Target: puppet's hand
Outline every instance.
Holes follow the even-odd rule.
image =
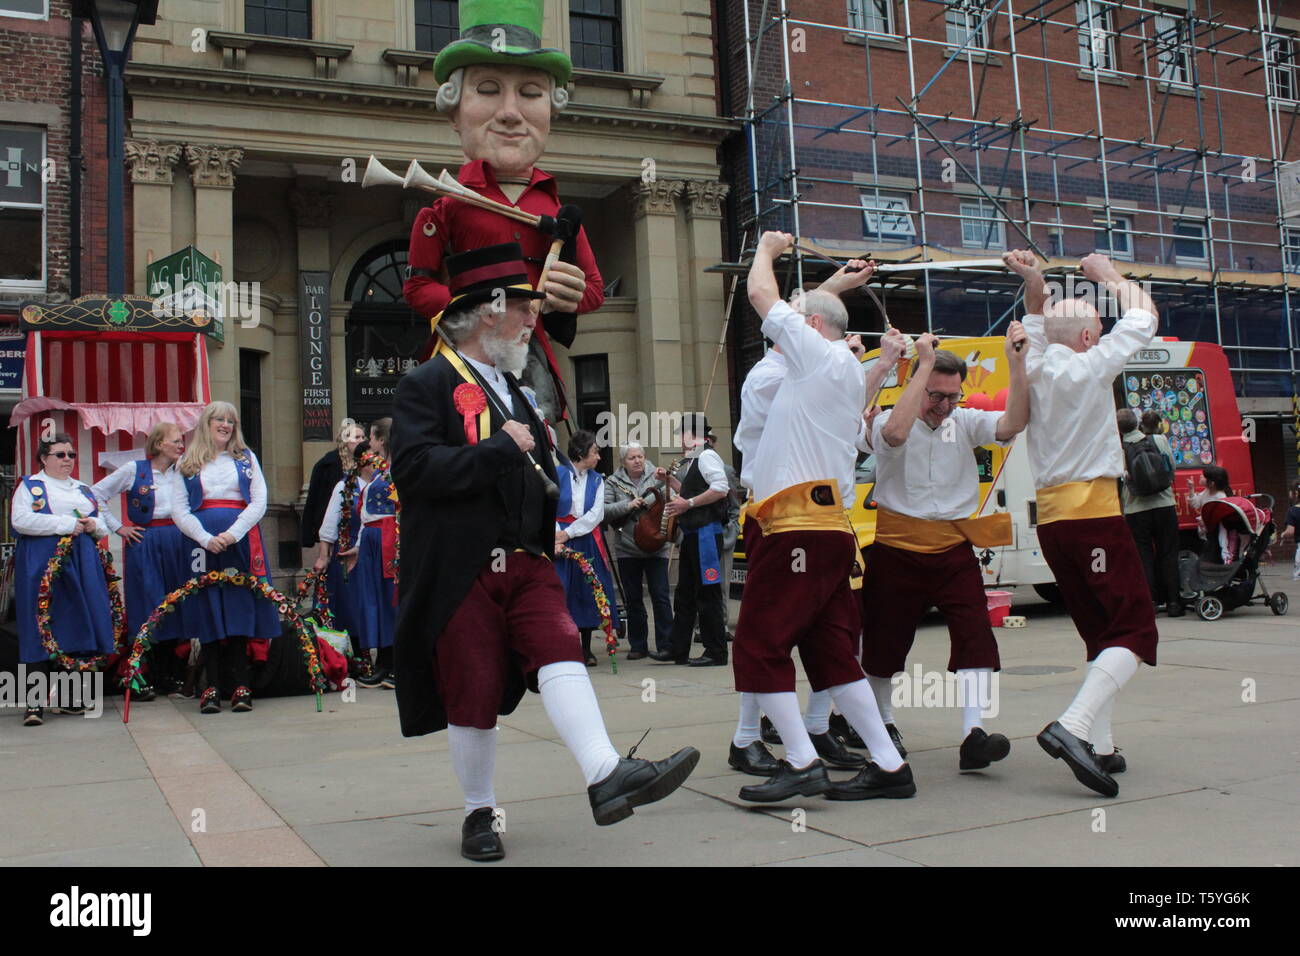
[[[556,261],[548,272],[545,290],[547,297],[545,303],[545,311],[572,313],[576,311],[586,289],[586,276],[582,269],[575,264]]]

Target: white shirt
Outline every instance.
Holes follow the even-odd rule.
[[[731,488],[730,482],[727,478],[724,464],[719,454],[706,444],[702,444],[685,456],[687,460],[686,468],[693,461],[708,484],[708,490],[729,493]],[[678,478],[684,477],[686,472],[682,471]]]
[[[334,487],[330,497],[326,512],[318,533],[318,539],[330,544],[335,544],[338,539],[338,532],[342,514],[342,500],[345,481],[341,479]],[[358,475],[357,483],[358,493],[363,499],[368,483]],[[353,543],[355,544],[358,537],[356,529],[352,529]]]
[[[905,442],[895,447],[884,439],[882,432],[894,409],[882,412],[873,423],[872,442],[876,456],[875,502],[899,514],[929,520],[952,520],[970,517],[979,507],[979,480],[973,449],[996,442],[997,425],[1002,413],[959,407],[934,430],[918,415]]]
[[[587,534],[597,528],[603,520],[605,507],[604,494],[597,494],[590,511],[583,512],[587,483],[591,474],[591,470],[570,472],[566,469],[560,469],[561,480],[568,475],[571,485],[571,505],[569,514],[576,519],[566,526],[557,522],[556,531],[565,530],[571,539]]]
[[[128,491],[134,486],[136,471],[136,462],[128,462],[91,487],[100,503],[100,508],[109,529],[115,533],[124,523],[107,506],[112,497]],[[172,474],[175,470],[174,464],[163,473],[152,468],[152,482],[154,493],[153,521],[172,517],[172,495],[173,491]]]
[[[791,486],[814,480],[836,480],[846,508],[854,502],[854,470],[865,395],[865,376],[861,365],[843,340],[831,342],[814,330],[786,302],[777,301],[764,319],[761,332],[779,346],[787,364],[787,374],[774,396],[758,445],[747,454],[745,465],[754,499],[760,501]]]
[[[204,500],[242,500],[235,461],[229,452],[222,452],[213,460],[202,467],[200,478]],[[253,473],[250,483],[250,501],[227,530],[238,543],[265,515],[267,504],[267,489],[260,465],[250,449],[246,453],[251,463]],[[183,477],[178,468],[173,474],[173,519],[184,534],[205,548],[214,536],[206,532],[197,518],[192,514]]]
[[[462,353],[462,357],[477,370],[482,378],[488,383],[510,413],[514,413],[513,399],[503,372],[495,366],[481,362]]]
[[[744,381],[741,392],[741,418],[733,437],[733,447],[747,455],[756,449],[777,391],[785,378],[788,366],[783,355],[775,350],[768,350],[762,359],[751,368]],[[748,470],[748,459],[742,473],[742,480],[748,485],[744,472]]]
[[[44,496],[48,498],[51,514],[37,513],[33,508],[34,498],[24,482],[19,481],[13,497],[11,511],[11,523],[15,531],[28,536],[70,535],[75,531],[78,519],[73,511],[78,511],[86,517],[92,509],[90,501],[81,490],[83,483],[72,479],[54,479],[42,470],[31,477],[45,485]],[[102,538],[108,534],[108,528],[101,515],[95,518],[94,538]]]
[[[1081,354],[1062,344],[1047,344],[1042,315],[1026,315],[1023,324],[1030,344],[1025,366],[1030,387],[1030,418],[1026,433],[1028,453],[1037,489],[1103,477],[1120,477],[1125,471],[1125,458],[1116,424],[1113,383],[1131,357],[1152,340],[1158,323],[1155,315],[1140,309],[1129,309],[1109,333],[1103,335],[1096,346]]]

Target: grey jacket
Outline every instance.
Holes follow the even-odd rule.
[[[636,521],[645,512],[639,509],[634,511],[631,502],[634,497],[646,498],[656,485],[654,475],[655,465],[647,459],[641,479],[635,480],[631,479],[625,468],[620,467],[605,483],[605,524],[616,531],[615,558],[642,558],[655,557],[667,559],[669,544],[653,554],[648,554],[636,546],[633,534]],[[635,487],[637,492],[635,496],[626,491],[626,487]]]

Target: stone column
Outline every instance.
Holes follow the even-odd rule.
[[[241,147],[227,147],[189,143],[185,149],[185,158],[190,170],[195,194],[195,246],[202,253],[218,262],[222,268],[223,282],[234,281],[233,258],[233,195],[236,173],[245,153]],[[212,397],[238,405],[239,392],[238,369],[238,322],[227,317],[224,325],[225,341],[223,348],[208,338],[208,349]]]
[[[156,141],[128,139],[125,143],[126,157],[130,171],[133,193],[133,257],[134,267],[132,288],[140,293],[151,294],[145,284],[146,268],[150,259],[159,259],[175,251],[177,245],[172,234],[172,199],[173,169],[181,157],[182,145],[178,143],[161,143]]]
[[[729,458],[731,434],[727,356],[717,354],[726,305],[724,277],[703,271],[722,260],[722,230],[723,202],[730,187],[723,183],[708,181],[689,181],[684,188],[688,199],[687,218],[688,250],[687,264],[689,307],[686,312],[694,318],[693,351],[696,384],[693,407],[703,409],[719,439],[719,449]],[[709,391],[710,376],[714,384]],[[709,404],[705,409],[706,392]]]
[[[684,389],[682,339],[682,303],[680,290],[676,199],[686,188],[682,181],[656,180],[632,184],[631,195],[636,247],[637,334],[642,406],[635,411],[668,413],[688,411]],[[652,434],[648,443],[655,445],[656,460],[677,451],[671,447],[659,447],[659,436]]]

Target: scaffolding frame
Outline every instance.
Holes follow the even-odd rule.
[[[826,209],[885,216],[880,191],[907,192],[915,246],[888,245],[875,253],[880,261],[955,258],[930,235],[945,220],[973,221],[959,209],[966,198],[993,206],[986,237],[1012,227],[1022,238],[1006,245],[1033,248],[1057,271],[1070,268],[1063,251],[1071,231],[1105,235],[1109,250],[1124,233],[1135,261],[1137,235],[1160,240],[1159,262],[1131,262],[1130,275],[1152,283],[1161,299],[1212,309],[1216,341],[1239,360],[1229,364],[1244,384],[1251,374],[1288,375],[1293,393],[1300,390],[1300,349],[1296,326],[1300,273],[1300,219],[1288,225],[1277,186],[1288,152],[1300,160],[1300,106],[1274,95],[1285,70],[1295,100],[1300,100],[1300,39],[1278,29],[1281,0],[1255,0],[1255,22],[1231,25],[1215,12],[1216,0],[1194,0],[1182,13],[1152,0],[893,0],[887,34],[795,16],[790,0],[742,0],[747,90],[743,120],[748,150],[749,201],[738,227],[754,238],[765,228],[781,228],[802,238],[806,213]],[[860,37],[865,63],[865,102],[843,103],[796,95],[791,62],[795,31]],[[919,292],[924,298],[926,330],[935,330],[935,294],[956,287],[986,295],[990,334],[1014,313],[1019,300],[1003,276],[989,272],[959,275],[926,269],[919,277],[881,277],[886,292]],[[800,165],[800,137],[861,136],[871,181],[816,174]],[[1224,98],[1260,100],[1268,119],[1268,155],[1237,153],[1207,145],[1224,142]],[[1093,126],[1084,132],[1057,128],[1052,71],[1062,68],[1090,75]],[[1106,133],[1102,87],[1118,82],[1144,91],[1146,132],[1136,140]],[[1251,344],[1240,322],[1240,294],[1280,293],[1280,320],[1286,324],[1278,345]],[[906,50],[907,99],[880,103],[872,70],[873,40]],[[957,213],[936,208],[936,191],[951,201],[955,190],[937,188],[924,166],[936,156],[953,160],[979,195],[960,194]],[[991,58],[1009,65],[1014,99],[1004,115],[983,119],[985,82]],[[881,184],[881,150],[911,143],[913,187]],[[1197,133],[1194,143],[1164,135],[1171,96],[1191,97]],[[945,100],[943,113],[924,99],[940,79],[963,66],[967,77],[964,111]],[[1023,66],[1041,68],[1047,115],[1027,117],[1022,104]],[[1084,164],[1099,168],[1100,195],[1070,200],[1061,180]],[[964,14],[964,41],[917,36],[913,24],[950,15]],[[1265,71],[1263,91],[1231,89],[1220,76],[1220,60],[1231,66],[1247,60],[1246,76]],[[1075,60],[1049,56],[1049,29],[1080,36]],[[1270,190],[1273,195],[1272,230],[1264,235],[1269,219],[1233,211]],[[918,83],[918,51],[939,47],[946,58],[932,75]],[[855,188],[859,203],[818,200],[811,195],[819,186]],[[781,74],[765,78],[758,69],[763,48],[779,44]],[[1115,195],[1125,183],[1141,183],[1155,194],[1146,206]],[[1205,255],[1201,263],[1179,263],[1178,240],[1198,240]],[[787,279],[800,287],[811,264],[795,252]],[[1278,272],[1256,273],[1254,251],[1266,262],[1282,251]],[[1031,189],[1030,175],[1050,168],[1052,190]],[[819,111],[845,113],[836,123],[804,118]],[[1067,222],[1066,213],[1087,209],[1091,223]],[[1116,51],[1125,49],[1132,72],[1116,68]],[[1217,49],[1245,36],[1246,52]],[[1155,221],[1156,229],[1135,230],[1138,215]],[[1010,292],[1008,306],[995,314],[992,300]],[[1281,37],[1291,44],[1289,59],[1279,57]],[[861,199],[861,190],[875,191],[874,208]],[[1223,339],[1228,322],[1235,322],[1232,344]]]

